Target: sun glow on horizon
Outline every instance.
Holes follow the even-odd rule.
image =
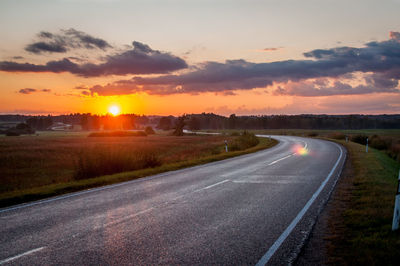
[[[119,115],[121,111],[119,106],[117,105],[111,105],[110,107],[109,105],[108,112],[114,116],[118,116]]]

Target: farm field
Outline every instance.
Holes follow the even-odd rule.
[[[259,145],[245,151],[240,150],[224,153],[224,141],[227,140],[229,144],[233,144],[238,137],[230,136],[186,136],[178,137],[166,135],[155,135],[132,137],[88,137],[89,133],[77,132],[68,133],[58,132],[40,132],[39,135],[12,137],[0,137],[0,170],[2,174],[0,180],[0,200],[5,205],[86,188],[128,180],[143,176],[222,159],[274,145],[276,141],[262,139]],[[136,170],[135,174],[125,174]],[[17,200],[9,200],[13,198],[20,198]]]

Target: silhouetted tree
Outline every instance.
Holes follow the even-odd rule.
[[[183,129],[185,125],[185,117],[183,116],[181,117],[179,117],[176,121],[175,125],[175,129],[173,133],[173,135],[178,136],[183,136]]]

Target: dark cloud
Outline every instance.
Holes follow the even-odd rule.
[[[61,30],[61,33],[57,33],[55,34],[48,32],[43,31],[36,35],[40,41],[35,42],[28,45],[25,48],[26,51],[36,54],[39,54],[43,52],[54,53],[64,53],[71,49],[79,48],[92,49],[98,48],[104,50],[113,47],[102,39],[94,37],[86,33],[71,28],[67,30]]]
[[[290,95],[310,97],[319,96],[346,95],[356,95],[387,92],[390,93],[400,93],[400,91],[394,87],[398,86],[398,81],[388,82],[383,86],[377,87],[371,79],[367,85],[361,85],[353,86],[349,84],[338,81],[336,81],[331,85],[324,84],[322,85],[317,82],[301,82],[293,84],[289,84],[284,87],[278,87],[274,92],[275,95]]]
[[[303,54],[310,59],[300,60],[290,60],[267,63],[253,63],[242,60],[228,60],[224,63],[208,62],[202,64],[189,72],[178,75],[168,75],[144,78],[136,77],[130,80],[123,80],[102,86],[98,85],[89,89],[93,92],[102,95],[125,94],[140,92],[145,92],[151,94],[197,93],[239,90],[248,90],[261,87],[265,87],[277,83],[299,82],[307,79],[332,78],[342,78],[358,72],[369,75],[365,80],[367,85],[352,86],[339,81],[331,86],[319,86],[315,84],[305,83],[305,87],[281,88],[275,93],[283,94],[313,96],[345,94],[363,94],[377,92],[398,92],[397,85],[400,78],[400,32],[391,32],[390,39],[385,41],[367,43],[363,48],[343,47],[328,49],[318,49]]]
[[[148,45],[135,41],[132,43],[133,49],[114,55],[106,57],[106,62],[98,65],[92,64],[86,64],[81,67],[82,75],[87,76],[117,75],[136,74],[166,73],[177,70],[182,69],[187,67],[186,61],[170,54],[151,49]]]
[[[134,88],[128,85],[129,86],[120,85],[122,86],[116,86],[116,84],[109,84],[105,86],[97,85],[96,85],[90,88],[89,90],[92,95],[97,94],[101,96],[123,95],[126,95],[134,93],[140,90],[141,89],[135,88]]]
[[[62,53],[67,52],[67,48],[66,47],[63,43],[53,42],[34,42],[36,43],[29,44],[29,45],[25,47],[25,50],[32,53],[38,54],[44,51],[46,52],[55,53]]]
[[[81,31],[76,30],[72,28],[67,30],[63,30],[64,34],[72,39],[69,40],[71,46],[75,48],[76,47],[80,48],[93,49],[97,48],[102,49],[104,50],[108,48],[112,48],[112,46],[102,39],[94,37]]]
[[[27,63],[21,63],[10,61],[0,61],[0,70],[10,72],[52,72],[54,73],[67,72],[81,76],[88,77],[112,75],[141,74],[156,74],[167,73],[188,67],[187,66],[186,62],[182,59],[171,54],[151,49],[148,45],[134,41],[132,49],[118,54],[106,56],[104,63],[96,64],[91,63],[79,64],[73,62],[67,58],[55,61],[50,61],[43,65],[39,65]]]
[[[54,36],[52,33],[43,31],[39,33],[38,36],[38,37],[43,38],[52,39]]]
[[[19,60],[20,59],[24,59],[24,57],[20,56],[13,56],[12,59]]]
[[[23,88],[25,89],[20,89],[18,92],[22,94],[30,94],[36,92],[37,92],[37,90],[32,88]]]
[[[262,63],[254,63],[243,60],[228,60],[223,63],[217,62],[206,62],[196,66],[181,74],[172,74],[153,77],[135,77],[131,79],[118,81],[104,85],[97,85],[89,88],[92,94],[107,95],[129,94],[139,92],[145,92],[149,94],[169,94],[184,93],[195,94],[205,92],[223,92],[261,88],[276,84],[282,86],[274,93],[279,94],[310,96],[346,95],[382,92],[399,92],[398,83],[400,79],[400,32],[390,32],[390,39],[379,42],[370,42],[359,48],[346,46],[329,49],[317,49],[304,53],[305,59],[301,60],[291,60]],[[188,67],[184,60],[171,54],[151,49],[148,45],[138,42],[133,42],[133,48],[117,54],[106,56],[103,63],[98,64],[74,62],[66,58],[56,61],[51,61],[43,65],[5,61],[0,62],[0,70],[14,72],[66,72],[87,77],[114,75],[139,74],[165,74]],[[351,78],[357,72],[364,80],[364,84],[356,85],[342,80]],[[56,40],[54,33],[41,32],[42,39]],[[328,84],[319,84],[323,78],[336,78],[336,82]],[[67,35],[80,36],[75,30],[71,29],[63,32]],[[86,40],[88,44],[95,45],[93,40]]]
[[[389,35],[391,39],[396,40],[400,40],[400,32],[395,32],[391,31]]]
[[[25,89],[21,89],[17,92],[23,94],[30,94],[38,92],[44,92],[48,93],[52,91],[49,89],[42,89],[40,90],[32,88],[23,88]]]
[[[83,59],[85,58],[82,58],[74,56],[71,56],[66,58],[72,61],[75,61],[79,63],[87,62],[87,58]]]

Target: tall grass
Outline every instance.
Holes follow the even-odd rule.
[[[354,134],[356,135],[352,135],[350,139],[351,141],[359,144],[366,145],[367,143],[368,136],[364,134]]]
[[[119,148],[117,149],[111,147],[107,148],[97,148],[99,147],[88,150],[84,150],[79,152],[74,174],[74,179],[78,180],[128,171],[131,171],[160,166],[162,163],[161,159],[153,152],[146,150],[133,150]]]
[[[218,147],[222,152],[224,145],[224,140],[232,141],[233,137],[219,136],[189,136],[179,137],[152,135],[145,137],[87,137],[88,133],[73,133],[52,132],[36,136],[23,136],[16,138],[0,138],[0,194],[18,190],[24,190],[53,184],[73,182],[77,178],[81,178],[85,175],[77,174],[79,161],[81,165],[87,166],[89,158],[105,162],[106,155],[117,157],[119,152],[123,160],[134,155],[137,157],[146,151],[156,154],[163,164],[179,162],[186,160],[191,160],[211,155],[212,151]],[[112,168],[127,169],[120,166]],[[129,159],[134,162],[139,159]],[[148,159],[144,161],[152,161]]]
[[[400,162],[400,138],[392,136],[380,136],[376,134],[372,135],[373,136],[368,136],[364,134],[356,134],[352,136],[351,137],[351,141],[364,145],[366,145],[368,138],[368,142],[370,146],[376,149],[384,151],[392,158]]]
[[[244,131],[241,135],[233,140],[228,146],[229,151],[234,151],[243,150],[256,146],[258,143],[259,145],[259,140],[254,134],[247,131]]]
[[[333,132],[335,133],[331,133],[327,135],[328,138],[340,140],[344,140],[346,136],[341,132]]]

